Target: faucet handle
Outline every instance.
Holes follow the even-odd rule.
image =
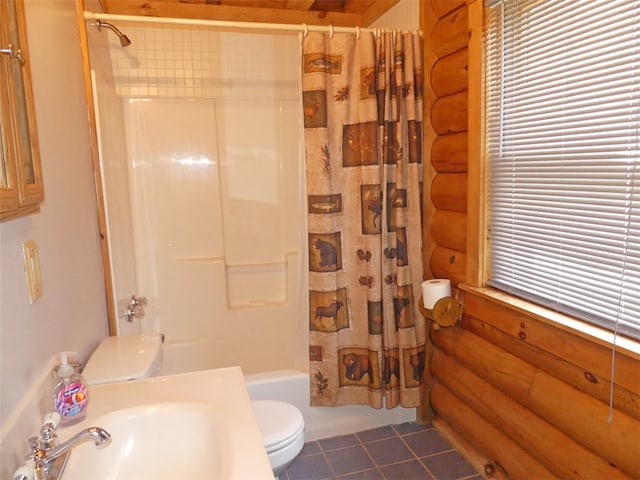
[[[127,306],[124,315],[127,321],[131,322],[135,319],[140,319],[144,318],[145,314],[144,306],[145,308],[148,304],[147,297],[137,297],[133,294]]]
[[[43,425],[40,430],[41,437],[39,441],[39,445],[42,450],[49,450],[56,446],[58,442],[57,441],[58,438],[55,432],[55,427],[53,423],[49,422]]]
[[[34,472],[35,468],[35,463],[31,459],[27,459],[21,466],[17,468],[13,475],[13,480],[35,480]]]
[[[57,442],[58,437],[55,431],[61,419],[59,412],[50,412],[45,416],[43,425],[40,430],[40,437],[38,444],[40,449],[47,451],[53,448],[57,445],[58,441]]]
[[[147,298],[143,296],[141,297],[137,297],[134,295],[136,294],[132,295],[131,300],[129,306],[133,309],[140,306],[147,306],[148,304]]]
[[[43,421],[43,425],[50,423],[52,424],[54,429],[58,426],[61,420],[61,416],[57,411],[53,411],[46,414]]]

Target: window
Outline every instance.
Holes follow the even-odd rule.
[[[640,339],[640,0],[505,0],[488,3],[486,34],[486,151],[489,164],[489,217],[490,285],[620,333]]]

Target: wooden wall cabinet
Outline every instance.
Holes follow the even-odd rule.
[[[0,4],[0,184],[0,220],[6,220],[38,211],[44,195],[36,128],[34,105],[28,56],[24,0],[2,0]]]

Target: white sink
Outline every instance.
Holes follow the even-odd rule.
[[[203,471],[214,479],[229,477],[230,467],[227,461],[229,455],[225,451],[229,443],[226,421],[212,404],[190,402],[153,404],[115,411],[97,419],[96,423],[112,435],[111,443],[99,449],[90,441],[75,447],[64,470],[64,480],[111,479],[158,479],[203,478]]]
[[[111,443],[97,448],[90,440],[73,448],[61,480],[102,480],[261,479],[273,479],[270,465],[252,409],[240,368],[234,367],[91,387],[89,391],[90,400],[87,418],[77,425],[57,430],[61,442],[83,429],[92,426],[100,427],[111,434]]]

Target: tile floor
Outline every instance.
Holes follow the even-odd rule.
[[[424,426],[413,423],[404,423],[398,425],[386,426],[353,434],[315,441],[306,443],[301,453],[285,472],[280,475],[280,480],[360,479],[401,480],[478,480],[483,479],[455,448],[431,426]]]

